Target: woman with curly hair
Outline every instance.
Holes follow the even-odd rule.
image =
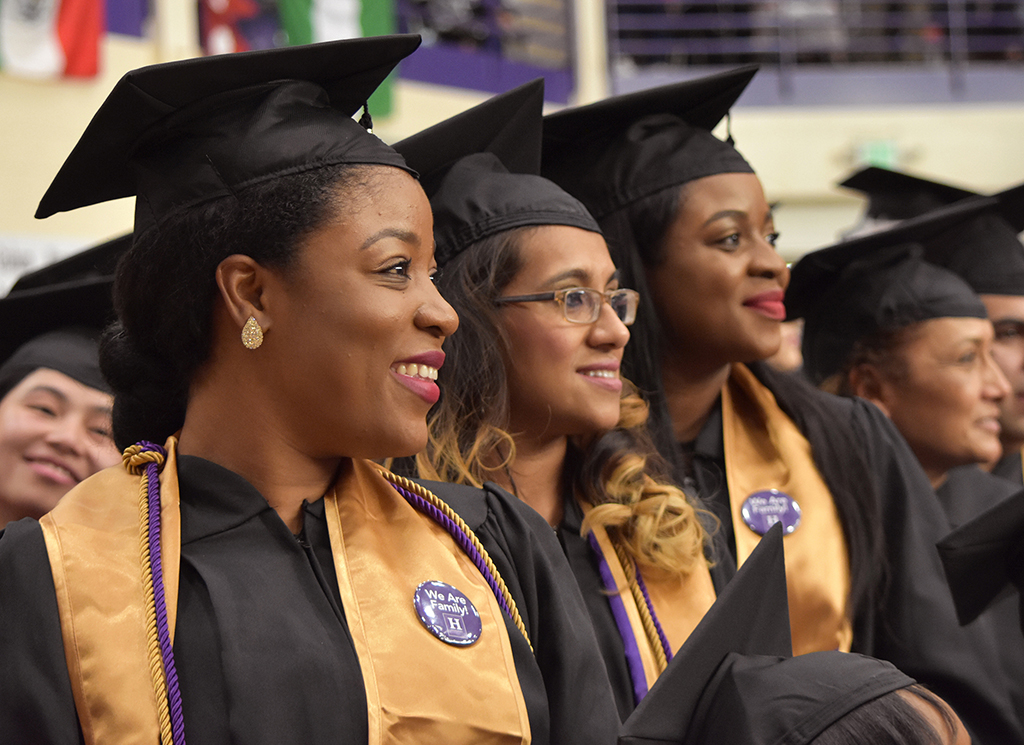
[[[708,536],[700,514],[685,493],[672,482],[646,431],[647,406],[618,371],[639,299],[636,292],[623,288],[597,225],[582,204],[536,174],[540,143],[542,88],[534,84],[530,100],[487,103],[395,146],[423,176],[434,213],[440,290],[462,318],[460,332],[445,341],[446,363],[438,378],[444,394],[429,416],[429,445],[415,460],[422,477],[475,485],[496,481],[539,512],[557,533],[591,613],[623,718],[630,713],[714,600],[715,590],[705,553]],[[466,139],[470,131],[486,141]]]

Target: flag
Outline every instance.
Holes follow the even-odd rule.
[[[40,79],[64,76],[79,77],[92,77],[97,74],[99,65],[99,42],[104,29],[104,0],[1,0],[0,5],[0,66],[7,74]]]

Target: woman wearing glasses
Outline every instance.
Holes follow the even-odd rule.
[[[539,512],[558,535],[590,611],[622,718],[629,714],[712,603],[716,595],[704,553],[705,529],[685,494],[665,479],[646,433],[647,408],[630,384],[620,377],[620,365],[640,296],[622,285],[597,224],[583,206],[552,183],[535,175],[540,154],[540,86],[533,97],[512,116],[496,116],[486,104],[395,146],[422,175],[434,211],[440,291],[461,317],[459,333],[445,340],[446,363],[440,372],[441,401],[431,410],[429,448],[416,459],[421,477],[478,485],[490,480],[507,488]],[[487,142],[471,142],[465,133],[479,134],[490,126]]]

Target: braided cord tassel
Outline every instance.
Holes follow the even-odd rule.
[[[646,636],[651,647],[660,672],[664,671],[672,657],[671,647],[657,617],[650,598],[639,571],[634,563],[620,544],[613,540],[612,542],[617,556],[628,578],[628,584],[639,614]],[[631,567],[632,571],[625,571]]]
[[[159,474],[167,452],[158,445],[143,441],[126,449],[123,455],[123,464],[129,473],[140,475],[140,539],[147,624],[147,646],[149,654],[151,675],[157,702],[161,745],[185,745],[184,726],[180,692],[167,620],[160,539],[161,533],[160,510],[161,506]]]
[[[532,652],[533,648],[517,607],[500,574],[479,540],[458,514],[443,501],[427,489],[410,480],[382,469],[382,474],[392,485],[413,507],[427,515],[447,531],[459,545],[474,564],[490,587],[500,607],[510,619],[526,640]]]

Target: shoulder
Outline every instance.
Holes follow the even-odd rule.
[[[455,484],[418,479],[412,479],[428,489],[450,506],[473,530],[477,530],[489,523],[497,523],[512,529],[540,530],[551,533],[552,529],[538,513],[519,499],[500,486],[492,482],[488,482],[481,488],[460,484]]]

